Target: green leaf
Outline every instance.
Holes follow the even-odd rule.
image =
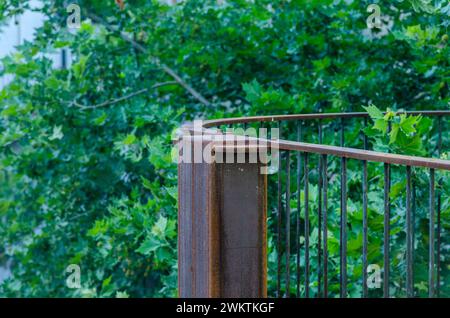
[[[136,140],[136,136],[133,134],[128,134],[124,139],[122,142],[124,143],[122,144],[129,145],[133,144]]]
[[[84,55],[79,58],[79,61],[74,64],[73,64],[72,68],[76,79],[81,79],[81,78],[85,71],[87,62],[90,56],[91,55]]]
[[[388,124],[388,122],[382,118],[381,119],[377,119],[375,120],[373,128],[379,131],[384,134],[387,132]]]
[[[178,187],[176,186],[172,186],[174,187],[167,187],[165,188],[167,192],[170,196],[176,200],[178,200]]]
[[[112,275],[110,276],[104,280],[103,280],[102,284],[102,288],[105,288],[110,285],[112,279]]]
[[[384,115],[383,114],[375,105],[371,104],[372,105],[366,106],[368,107],[364,106],[362,107],[367,111],[369,115],[373,120],[378,119],[382,119]]]
[[[157,239],[153,237],[150,237],[144,241],[136,251],[137,252],[144,255],[149,255],[150,253],[155,251],[163,245]]]
[[[59,140],[63,138],[64,136],[64,134],[62,132],[62,126],[55,126],[54,125],[52,134],[49,138],[49,140],[53,140],[57,139]]]
[[[88,231],[87,235],[92,237],[97,236],[97,235],[106,233],[108,229],[108,224],[106,220],[98,220],[96,221],[95,222],[94,227],[93,227]]]
[[[124,292],[118,291],[116,292],[116,296],[114,297],[119,298],[129,298],[129,294],[125,291]]]
[[[165,232],[167,224],[167,218],[163,216],[160,216],[158,220],[152,228],[151,231],[151,233],[155,235],[156,237],[163,238],[165,237]]]
[[[392,144],[396,142],[397,136],[400,128],[398,124],[394,124],[393,123],[392,128],[389,134],[390,136],[389,144]]]
[[[408,135],[412,134],[416,132],[415,126],[419,121],[420,123],[421,117],[419,116],[410,116],[406,117],[406,115],[402,115],[401,118],[400,126],[403,132]]]

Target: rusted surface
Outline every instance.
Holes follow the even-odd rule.
[[[303,114],[282,115],[270,116],[254,116],[250,117],[228,118],[218,119],[212,120],[208,120],[204,122],[204,127],[207,128],[213,127],[217,127],[221,125],[225,125],[241,123],[262,122],[273,122],[280,121],[301,120],[305,121],[310,120],[325,119],[348,118],[361,118],[368,117],[368,114],[365,112],[350,112],[348,113],[325,113]],[[403,112],[410,115],[438,116],[450,116],[450,111],[446,110],[440,111],[415,111]]]
[[[264,140],[269,147],[277,144],[280,150],[288,150],[330,155],[368,161],[402,165],[422,167],[445,170],[450,170],[450,160],[445,160],[421,157],[392,154],[352,148],[316,144],[282,140]],[[328,113],[306,114],[291,115],[271,116],[260,116],[222,119],[205,121],[203,127],[208,128],[228,124],[258,122],[272,122],[290,120],[304,120],[331,119],[339,118],[342,120],[346,118],[367,118],[369,114],[362,112],[357,112],[353,113]],[[439,117],[450,116],[450,111],[413,111],[404,113],[412,115],[437,116]],[[218,142],[215,147],[224,151],[226,147]],[[261,141],[264,139],[256,139]]]
[[[217,182],[220,199],[220,206],[219,210],[220,220],[220,297],[267,297],[266,283],[267,279],[266,222],[266,175],[260,174],[260,165],[244,163],[217,164]]]
[[[281,140],[277,141],[271,140],[267,140],[267,146],[273,146],[277,145],[281,150],[285,150],[298,151],[319,154],[333,155],[339,157],[345,157],[350,159],[365,160],[373,162],[377,162],[402,165],[431,168],[445,170],[450,170],[450,160],[446,160],[430,158],[392,154],[344,147],[332,146]],[[221,151],[226,151],[227,147],[220,143],[218,143],[213,146]]]
[[[215,181],[215,166],[207,163],[180,163],[178,183],[179,193],[178,235],[179,297],[214,297],[219,296],[218,273],[219,256],[218,249],[219,241],[217,216],[218,212],[217,201],[217,194],[214,188]]]
[[[178,241],[179,297],[267,297],[267,279],[266,212],[267,208],[266,197],[267,182],[266,176],[260,173],[261,163],[227,164],[229,163],[179,163],[179,190]],[[206,146],[209,141],[203,141],[202,148]]]

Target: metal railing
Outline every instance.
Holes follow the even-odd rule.
[[[441,251],[442,227],[441,217],[442,205],[441,188],[436,198],[436,178],[441,186],[445,171],[450,170],[450,161],[446,160],[371,151],[368,138],[359,131],[346,131],[346,123],[352,120],[362,121],[360,128],[367,127],[368,117],[367,113],[323,113],[309,114],[218,119],[206,121],[203,126],[202,136],[219,134],[234,125],[246,129],[251,126],[270,128],[274,123],[279,130],[279,139],[263,139],[264,149],[280,148],[281,154],[275,180],[270,176],[261,175],[259,167],[265,164],[262,160],[255,163],[179,163],[179,282],[180,296],[202,297],[267,297],[267,285],[272,286],[277,297],[346,297],[350,295],[347,287],[351,285],[353,291],[361,289],[357,297],[380,296],[377,292],[370,294],[368,286],[369,234],[369,198],[369,192],[368,164],[382,165],[382,188],[379,192],[383,192],[382,221],[382,297],[391,297],[390,286],[397,286],[396,294],[414,298],[420,294],[414,286],[415,245],[424,243],[415,241],[417,200],[414,175],[428,171],[428,269],[427,296],[440,296]],[[393,171],[405,176],[405,201],[398,210],[404,210],[405,251],[404,255],[405,277],[392,281],[391,228],[392,218],[391,185]],[[348,221],[349,171],[353,177],[360,168],[361,183],[352,181],[352,193],[360,194],[362,236],[361,257],[361,280],[348,276],[348,240],[349,227],[360,226]],[[435,153],[441,155],[443,147],[443,133],[450,111],[418,111],[407,114],[428,116],[435,119]],[[219,152],[239,152],[240,143],[229,144],[214,140],[210,149],[213,156]],[[277,239],[272,248],[276,272],[268,278],[267,267],[268,236]],[[336,229],[334,221],[338,216],[339,252],[330,255],[330,228]],[[242,137],[247,152],[251,152],[251,138]],[[346,147],[346,133],[352,135],[351,144]],[[375,187],[381,183],[376,175],[371,182]],[[334,142],[337,138],[340,145],[325,145],[326,141]],[[213,127],[222,128],[219,132],[208,131]],[[311,201],[311,189],[318,193]],[[293,187],[292,176],[296,176],[294,192]],[[340,193],[329,192],[337,188]],[[187,130],[195,136],[194,129]],[[310,241],[314,233],[314,245]],[[337,200],[340,208],[336,212]],[[330,183],[338,184],[330,188]],[[273,216],[266,212],[273,211]]]

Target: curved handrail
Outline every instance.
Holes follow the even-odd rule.
[[[348,118],[360,118],[369,117],[368,113],[364,112],[350,112],[346,113],[324,113],[302,114],[283,115],[267,116],[261,116],[239,117],[228,118],[208,120],[205,121],[203,127],[206,128],[216,127],[222,125],[235,124],[240,123],[263,122],[283,121],[294,120],[310,120],[325,119]],[[399,113],[404,113],[408,115],[442,116],[450,116],[450,110],[440,110],[438,111],[416,111],[396,112]]]
[[[256,138],[259,141],[268,146],[275,146],[282,150],[290,150],[321,154],[326,154],[353,159],[404,165],[409,166],[425,167],[433,169],[450,170],[450,160],[446,160],[431,158],[395,154],[364,150],[360,149],[319,144],[282,140],[268,140]],[[345,118],[368,117],[368,113],[358,112],[352,113],[328,113],[306,114],[289,115],[267,116],[260,116],[232,118],[204,121],[203,128],[209,128],[224,125],[238,123],[263,122],[273,121],[296,120],[309,120],[326,119]],[[411,111],[404,113],[412,115],[441,116],[450,116],[450,111]],[[230,147],[236,147],[217,143],[215,147],[218,150],[225,150]],[[253,138],[246,138],[249,140]]]

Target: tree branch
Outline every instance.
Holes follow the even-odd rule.
[[[167,74],[170,76],[180,85],[186,90],[195,98],[202,103],[207,106],[211,105],[209,101],[187,83],[173,70],[169,67],[163,63],[156,57],[151,57],[152,62],[163,70]],[[93,14],[88,12],[87,16],[96,22],[102,25],[111,32],[115,33],[119,33],[121,38],[125,41],[129,43],[137,50],[143,53],[148,53],[146,48],[132,39],[125,33],[117,29],[110,25],[105,21],[101,18]]]
[[[94,105],[84,105],[80,104],[75,100],[71,103],[74,105],[79,108],[84,109],[92,109],[104,107],[119,103],[120,102],[130,99],[134,97],[145,93],[149,91],[149,90],[168,85],[173,85],[178,83],[174,81],[170,81],[170,82],[157,83],[150,88],[146,88],[129,94],[116,99],[112,99],[102,103]]]

